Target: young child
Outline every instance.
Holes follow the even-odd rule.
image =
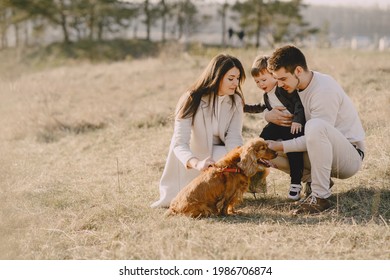
[[[249,113],[260,113],[266,110],[272,110],[273,107],[278,106],[286,107],[288,112],[294,115],[291,127],[278,126],[278,125],[269,122],[263,129],[260,136],[266,140],[289,140],[303,135],[303,129],[305,121],[304,109],[297,92],[289,93],[283,89],[277,86],[277,81],[267,69],[268,56],[257,56],[254,62],[251,70],[251,74],[258,87],[264,91],[263,99],[265,104],[247,105],[244,106],[244,112]],[[300,200],[301,182],[303,171],[303,152],[293,152],[286,154],[289,161],[291,182],[288,198],[294,200]]]

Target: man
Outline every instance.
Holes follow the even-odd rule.
[[[305,135],[294,139],[278,142],[269,140],[269,148],[286,153],[293,152],[307,152],[310,163],[311,193],[299,206],[295,213],[316,213],[324,211],[330,207],[328,199],[331,195],[331,177],[336,177],[342,179],[348,178],[356,174],[361,167],[364,156],[365,145],[364,140],[365,134],[357,112],[351,101],[339,84],[330,76],[317,72],[309,70],[303,53],[296,46],[288,45],[274,51],[268,62],[268,69],[278,81],[278,86],[293,94],[296,89],[304,107],[306,121],[305,130]],[[291,120],[275,109],[265,114],[266,120],[285,126],[291,125]],[[282,157],[278,157],[277,163],[278,169],[288,170],[286,160],[282,161]]]

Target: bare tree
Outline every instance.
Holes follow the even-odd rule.
[[[246,31],[249,36],[255,36],[256,47],[260,47],[260,43],[261,33],[267,30],[271,31],[272,41],[279,42],[286,39],[290,36],[294,36],[298,34],[306,34],[304,33],[299,33],[301,29],[306,27],[306,23],[304,22],[300,13],[300,8],[304,6],[301,0],[282,1],[274,0],[262,1],[264,0],[247,0],[243,1],[239,1],[231,8],[239,14],[239,25]]]
[[[221,17],[221,21],[222,37],[221,42],[222,46],[226,46],[226,31],[227,33],[226,26],[226,19],[228,10],[230,5],[229,6],[228,0],[224,0],[226,1],[221,5],[221,7],[218,11],[219,16]]]

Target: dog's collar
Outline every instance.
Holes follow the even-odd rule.
[[[239,168],[231,168],[225,167],[227,168],[220,168],[219,171],[222,172],[237,173],[242,173],[242,170]]]

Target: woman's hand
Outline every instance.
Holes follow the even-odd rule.
[[[293,115],[286,112],[282,112],[287,108],[280,106],[275,106],[271,111],[265,112],[265,120],[268,122],[270,122],[280,126],[284,126],[287,127],[291,126],[292,122]]]
[[[189,161],[189,165],[190,167],[198,170],[201,171],[205,170],[214,164],[216,162],[211,158],[209,157],[205,159],[200,161],[199,159],[195,158],[190,159]]]

